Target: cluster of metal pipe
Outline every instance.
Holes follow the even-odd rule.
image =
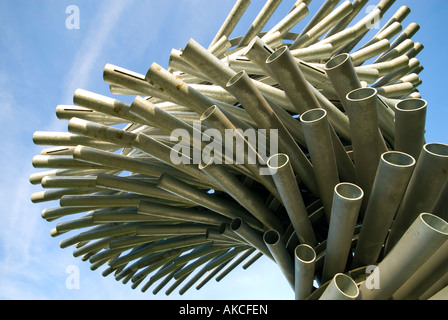
[[[59,119],[68,121],[68,132],[35,132],[34,144],[52,146],[33,158],[33,167],[46,169],[30,176],[31,183],[41,185],[45,190],[32,195],[32,202],[59,201],[59,205],[43,210],[42,217],[49,221],[61,220],[51,232],[52,237],[65,237],[60,243],[61,248],[74,247],[74,256],[90,262],[92,271],[105,265],[103,273],[143,291],[154,285],[154,295],[165,287],[167,295],[178,287],[181,295],[195,285],[198,290],[213,278],[219,281],[241,264],[245,270],[264,255],[277,264],[294,291],[296,299],[422,299],[446,297],[448,278],[448,145],[424,141],[426,105],[417,88],[422,83],[418,75],[423,69],[416,57],[424,46],[411,39],[420,27],[416,23],[404,24],[410,9],[403,5],[368,41],[364,37],[393,5],[394,0],[381,0],[371,12],[362,17],[367,0],[340,1],[326,0],[299,34],[290,31],[309,14],[309,0],[299,0],[271,30],[262,31],[281,1],[268,0],[244,36],[228,39],[251,2],[238,0],[211,44],[207,48],[191,39],[183,50],[172,50],[167,69],[154,62],[145,75],[109,64],[104,67],[104,77],[113,94],[136,96],[131,104],[81,89],[74,92],[74,106],[58,106],[56,112]],[[183,129],[191,136],[207,127],[223,132],[227,129],[277,130],[279,152],[256,164],[215,163],[208,161],[173,164],[170,155],[175,144],[169,137],[174,130]],[[260,174],[259,168],[268,169],[272,174]],[[247,148],[258,148],[244,141]],[[191,155],[199,151],[193,145]],[[192,122],[200,122],[199,130]]]

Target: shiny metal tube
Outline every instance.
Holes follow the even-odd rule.
[[[85,136],[80,135],[66,132],[46,132],[38,131],[33,134],[33,143],[37,145],[65,146],[76,146],[81,144],[87,146],[99,148],[109,150],[115,150],[121,148],[114,144],[106,142],[99,140],[91,139]]]
[[[138,213],[178,220],[219,226],[223,223],[230,223],[230,219],[226,218],[221,215],[211,212],[197,210],[193,208],[184,208],[176,207],[144,201],[141,201],[138,206]]]
[[[284,228],[280,221],[273,212],[268,209],[260,197],[247,187],[236,177],[227,171],[225,167],[212,163],[205,164],[201,163],[198,168],[204,172],[204,173],[224,190],[242,206],[264,225],[267,227],[280,231]]]
[[[409,24],[397,38],[391,43],[391,47],[390,50],[396,48],[405,41],[411,38],[419,31],[420,27],[418,24],[414,22]]]
[[[294,173],[288,155],[284,154],[278,154],[270,157],[267,163],[268,167],[272,170],[272,176],[281,196],[285,208],[290,219],[292,225],[301,243],[305,243],[313,246],[317,243],[315,234],[311,223]]]
[[[307,4],[303,2],[296,7],[291,11],[262,37],[262,40],[265,41],[271,36],[276,33],[278,33],[280,38],[284,36],[288,32],[303,19],[307,16],[309,12]]]
[[[235,4],[227,17],[217,33],[211,42],[210,46],[212,46],[224,36],[229,37],[232,32],[238,23],[251,2],[250,0],[238,0]]]
[[[347,96],[347,109],[350,121],[350,127],[352,135],[352,141],[353,153],[357,182],[364,192],[364,200],[366,204],[370,195],[381,154],[387,150],[381,148],[379,134],[377,104],[377,96],[375,88],[362,88],[351,91]]]
[[[229,80],[227,87],[238,99],[243,106],[259,125],[259,127],[268,130],[267,133],[272,129],[278,129],[278,142],[279,150],[285,153],[290,157],[293,168],[308,187],[313,193],[318,194],[313,170],[311,164],[304,154],[300,149],[282,123],[274,113],[266,100],[252,82],[245,71],[238,73]]]
[[[256,17],[249,29],[238,44],[238,48],[246,45],[256,36],[260,33],[266,24],[280,4],[282,0],[267,0],[265,4]]]
[[[419,269],[395,292],[392,297],[393,300],[417,300],[429,288],[446,274],[448,270],[448,241],[445,242]]]
[[[300,37],[307,33],[310,30],[322,20],[330,14],[340,1],[341,0],[326,0],[316,13],[302,30],[298,37]]]
[[[341,20],[324,35],[323,39],[327,38],[345,29],[365,6],[369,0],[355,0],[352,2],[353,8],[353,9],[345,18]]]
[[[62,155],[64,156],[54,155],[47,156],[43,155],[38,155],[33,157],[32,164],[34,168],[55,168],[62,169],[60,168],[75,169],[99,169],[104,168],[103,166],[86,162],[80,161],[70,156]]]
[[[378,57],[373,63],[377,63],[391,60],[392,59],[396,58],[403,54],[404,54],[414,47],[414,42],[410,39],[406,39],[394,48],[392,49],[389,48],[389,50]]]
[[[353,263],[353,267],[358,267],[376,264],[389,230],[407,187],[416,163],[415,159],[409,155],[401,152],[394,151],[390,151],[382,154],[373,186],[371,196],[368,203],[356,247]]]
[[[383,39],[355,52],[350,54],[354,66],[359,66],[361,65],[366,61],[386,51],[390,48],[390,43],[388,39]]]
[[[160,177],[157,187],[161,189],[174,194],[187,200],[209,209],[231,219],[239,217],[245,220],[252,226],[256,228],[261,228],[262,224],[246,211],[241,208],[239,208],[232,202],[200,190],[180,180],[173,177],[168,174],[165,174]]]
[[[301,244],[296,247],[294,251],[295,271],[295,300],[303,300],[307,298],[311,293],[313,289],[313,283],[315,275],[316,253],[314,249],[310,246],[306,244]]]
[[[287,250],[285,243],[281,239],[280,235],[278,231],[272,230],[267,230],[263,235],[263,240],[266,245],[274,258],[278,266],[279,266],[291,287],[294,289],[295,284],[294,279],[294,262]]]
[[[209,51],[214,55],[218,57],[222,56],[226,51],[232,47],[232,45],[227,36],[222,36],[220,39],[211,46],[209,47]]]
[[[290,49],[291,53],[293,57],[301,60],[307,62],[318,62],[322,60],[326,60],[330,58],[332,54],[333,50],[331,44],[326,44],[326,45],[310,47],[297,49]]]
[[[397,103],[395,109],[395,129],[396,133],[395,142],[395,150],[404,152],[409,154],[418,160],[425,141],[424,135],[425,133],[426,115],[427,109],[427,102],[422,99],[406,99]]]
[[[371,275],[360,286],[360,295],[362,300],[382,300],[389,299],[423,264],[428,259],[448,240],[448,223],[440,218],[428,213],[421,213],[414,221],[393,248],[382,261],[378,264],[376,272],[379,276],[380,281],[379,286],[371,287]]]
[[[300,114],[310,109],[319,108],[320,106],[317,99],[309,87],[310,85],[303,74],[289,50],[285,45],[267,58],[266,63],[271,73],[282,87],[291,103],[295,108],[296,112]]]
[[[360,292],[356,283],[352,278],[347,275],[341,273],[337,273],[332,279],[329,283],[327,287],[318,300],[356,300],[358,297]]]
[[[337,273],[346,271],[345,270],[355,228],[364,194],[361,188],[354,184],[348,183],[340,183],[334,187],[334,197],[328,234],[325,255],[322,277],[322,282],[325,282],[333,278]]]
[[[290,49],[294,49],[307,47],[316,42],[319,37],[329,30],[336,24],[345,17],[352,12],[353,6],[350,1],[346,0],[340,5],[328,14],[323,17],[310,29],[306,31],[301,33],[297,39],[291,44]],[[337,4],[340,1],[330,1]]]
[[[116,124],[125,123],[127,120],[117,117],[113,116],[87,108],[73,105],[58,105],[56,108],[56,115],[58,119],[63,120],[69,120],[74,117],[92,121],[110,124]]]
[[[269,258],[275,262],[274,258],[270,252],[263,239],[263,234],[259,232],[252,228],[240,218],[235,218],[230,224],[231,230],[241,237],[247,241],[247,243],[251,245],[257,249]]]
[[[392,84],[380,87],[376,87],[378,95],[391,98],[400,98],[411,93],[414,90],[415,86],[413,83],[409,82],[403,82],[405,83],[393,84]]]
[[[397,213],[386,244],[386,253],[390,251],[421,212],[431,212],[440,192],[446,181],[448,176],[448,145],[437,143],[429,143],[425,144],[419,157],[407,189]]]
[[[330,221],[330,217],[333,199],[334,188],[339,182],[339,178],[338,169],[330,131],[330,125],[327,119],[327,112],[323,109],[312,109],[302,114],[300,119],[306,140],[308,149],[316,178],[320,196],[326,213],[327,221]]]
[[[347,104],[347,96],[351,91],[362,88],[361,82],[358,77],[350,55],[344,53],[334,57],[325,64],[325,71],[334,87],[339,98],[344,108],[350,116]],[[394,134],[393,115],[385,111],[383,107],[379,106],[377,109],[378,124],[381,129],[379,136],[380,143],[384,144],[382,133],[388,141],[393,141]]]
[[[67,187],[74,188],[93,188],[97,187],[96,180],[96,176],[90,176],[92,177],[86,176],[79,177],[61,176],[47,176],[42,179],[41,184],[43,188],[69,188]]]

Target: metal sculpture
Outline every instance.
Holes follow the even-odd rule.
[[[423,68],[415,57],[424,47],[411,39],[420,26],[412,23],[400,33],[403,21],[411,9],[402,6],[369,41],[355,50],[366,34],[393,4],[394,0],[381,0],[372,12],[356,21],[367,0],[340,1],[326,0],[299,35],[289,31],[308,14],[308,1],[298,0],[285,17],[266,33],[262,31],[281,1],[268,0],[244,36],[229,40],[229,36],[249,5],[250,0],[238,0],[208,49],[191,39],[184,50],[172,50],[168,70],[153,62],[145,76],[108,63],[104,69],[104,80],[109,83],[112,94],[136,95],[132,104],[79,89],[74,94],[74,106],[57,106],[56,113],[60,120],[68,120],[68,132],[36,132],[33,137],[35,144],[55,146],[32,158],[34,167],[52,169],[32,174],[31,183],[40,185],[46,190],[32,195],[33,202],[60,200],[60,207],[45,209],[41,214],[48,222],[69,217],[67,221],[59,222],[50,234],[55,238],[75,229],[80,232],[59,242],[62,249],[74,245],[74,255],[90,262],[92,271],[106,265],[103,276],[113,275],[118,280],[145,291],[155,283],[154,295],[170,283],[166,295],[180,286],[180,295],[195,285],[199,289],[214,277],[220,280],[241,264],[246,269],[263,255],[276,262],[299,299],[425,299],[445,296],[448,282],[448,211],[448,144],[426,143],[424,136],[426,104],[416,88],[422,83],[418,75]],[[246,133],[254,129],[266,145],[254,143]],[[212,148],[207,159],[201,151]],[[235,134],[229,138],[225,135],[229,129]],[[226,144],[238,140],[240,145]]]

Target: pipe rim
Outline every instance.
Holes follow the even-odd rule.
[[[315,262],[317,257],[315,250],[310,245],[306,244],[301,244],[296,247],[294,251],[295,257],[298,260],[302,263],[306,264],[310,264]]]
[[[288,155],[283,153],[278,153],[280,154],[271,155],[273,156],[269,157],[266,163],[268,167],[268,168],[276,170],[280,169],[287,165],[289,162],[289,157]]]
[[[347,53],[342,53],[340,54],[335,56],[326,63],[324,67],[324,70],[329,71],[333,70],[339,67],[345,63],[350,57],[351,56]]]
[[[350,92],[345,96],[348,101],[357,102],[365,101],[374,98],[377,94],[377,89],[375,88],[370,87],[367,87],[363,88],[359,88],[354,90]]]
[[[214,113],[218,106],[214,105],[208,108],[202,113],[200,117],[200,121],[205,121]]]
[[[340,293],[349,298],[354,299],[358,297],[359,293],[359,289],[357,285],[353,279],[347,275],[346,275],[342,273],[337,273],[334,277],[332,281],[334,281],[335,286],[338,290]]]
[[[324,109],[320,108],[315,108],[317,109],[312,109],[307,111],[300,116],[301,123],[302,122],[307,124],[309,123],[313,123],[317,122],[322,119],[326,117],[327,113],[328,112]]]
[[[230,222],[230,226],[231,230],[235,232],[236,231],[240,229],[243,223],[243,220],[240,218],[236,218],[234,219]]]
[[[269,64],[273,62],[283,55],[286,51],[289,48],[286,46],[282,46],[271,54],[266,60],[266,64]]]
[[[419,98],[409,98],[398,102],[395,106],[396,110],[403,112],[409,112],[422,110],[426,108],[427,106],[427,101],[423,99]]]
[[[429,143],[424,145],[423,149],[430,154],[434,156],[446,158],[448,158],[448,146],[447,144],[439,143]]]
[[[241,79],[246,73],[246,71],[244,70],[242,70],[238,72],[233,76],[232,76],[228,82],[227,81],[226,87],[231,87]]]
[[[416,162],[415,158],[408,154],[403,152],[397,151],[390,151],[383,153],[381,156],[382,161],[383,161],[389,165],[396,167],[405,168],[411,167],[415,166]]]
[[[352,183],[344,182],[336,185],[334,189],[334,192],[340,197],[347,200],[351,200],[354,201],[362,199],[364,195],[364,191],[358,186]]]
[[[280,235],[277,231],[273,230],[269,230],[264,233],[263,238],[264,242],[268,245],[272,246],[277,245],[280,241]]]
[[[423,213],[419,215],[419,219],[428,227],[432,230],[436,231],[436,232],[446,236],[448,236],[448,222],[447,222],[443,219],[433,214],[429,213]]]

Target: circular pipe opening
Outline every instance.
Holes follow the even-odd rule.
[[[340,197],[351,200],[358,200],[362,198],[364,194],[363,190],[358,186],[354,184],[350,183],[339,183],[339,184],[335,186],[335,191]]]
[[[436,231],[440,233],[448,236],[448,224],[446,221],[439,217],[435,215],[428,213],[421,213],[419,217],[427,226]]]
[[[305,123],[310,123],[315,122],[322,119],[327,115],[327,111],[324,109],[319,108],[315,109],[312,109],[307,111],[300,116],[300,120]]]
[[[390,151],[382,154],[381,157],[386,163],[396,166],[403,167],[409,167],[414,166],[416,162],[414,158],[411,156],[405,153],[397,151]]]
[[[272,169],[279,169],[285,166],[289,161],[289,156],[286,154],[281,154],[276,154],[270,157],[267,161],[267,166]]]
[[[436,156],[443,157],[448,157],[448,145],[440,143],[429,143],[424,146],[424,148],[425,150],[430,153]]]
[[[359,88],[352,91],[347,94],[346,99],[352,101],[360,101],[367,100],[373,97],[377,94],[377,90],[374,88],[369,87],[365,88]]]
[[[266,59],[266,63],[268,64],[274,61],[280,57],[287,49],[287,46],[283,46],[277,50],[273,53]]]
[[[356,284],[353,279],[348,276],[344,274],[339,273],[334,276],[335,285],[340,292],[346,296],[353,299],[357,297],[359,293],[359,290]]]
[[[280,236],[278,232],[274,230],[269,230],[265,232],[263,236],[264,242],[268,245],[274,245],[280,242]]]
[[[232,220],[230,224],[230,227],[232,231],[237,231],[242,225],[242,219],[240,218],[236,218]]]
[[[306,244],[300,244],[302,245],[298,245],[295,249],[295,257],[303,263],[313,263],[316,259],[316,253],[314,249],[310,246]]]
[[[213,113],[217,108],[217,107],[218,106],[214,105],[210,107],[204,111],[200,117],[200,121],[203,121],[208,119]]]
[[[243,70],[237,73],[227,82],[226,87],[230,87],[232,86],[242,78],[246,72],[247,71]]]
[[[410,111],[415,111],[420,110],[426,108],[427,104],[425,100],[417,98],[409,98],[411,99],[406,99],[399,102],[395,105],[396,110],[403,111],[403,112]]]
[[[327,70],[331,70],[338,67],[339,66],[346,62],[350,57],[350,55],[346,53],[342,53],[342,54],[337,55],[331,59],[326,63],[325,68]]]

